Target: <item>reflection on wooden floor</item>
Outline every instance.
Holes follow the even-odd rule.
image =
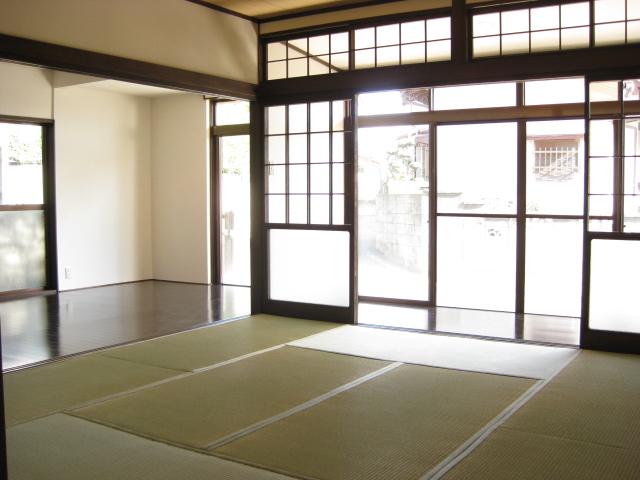
[[[572,345],[579,345],[580,318],[526,314],[441,307],[414,307],[360,302],[358,310],[358,324],[446,333],[553,344]]]
[[[213,285],[214,286],[158,281],[140,282],[62,292],[56,295],[40,296],[4,301],[0,302],[0,316],[2,332],[2,366],[4,370],[18,367],[58,357],[188,329],[226,319],[250,314],[250,288]]]

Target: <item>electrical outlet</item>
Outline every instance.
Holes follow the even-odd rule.
[[[65,267],[64,270],[64,278],[68,280],[72,278],[72,276],[71,267]]]

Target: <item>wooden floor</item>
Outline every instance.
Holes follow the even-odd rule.
[[[140,282],[92,288],[0,302],[0,316],[2,332],[2,370],[11,369],[63,356],[180,331],[230,318],[250,314],[250,289],[246,287],[211,286],[158,281]]]
[[[580,318],[538,315],[441,307],[411,307],[364,302],[360,302],[358,310],[358,322],[362,324],[403,329],[483,337],[550,344],[579,345],[580,325]]]

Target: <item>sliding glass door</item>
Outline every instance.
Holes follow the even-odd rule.
[[[437,230],[438,245],[437,256],[437,305],[444,306],[491,310],[514,311],[515,301],[517,210],[517,122],[441,125],[437,127]]]
[[[43,289],[49,286],[53,287],[54,281],[49,281],[47,267],[47,222],[45,208],[44,156],[45,148],[45,127],[35,124],[0,121],[0,293],[28,290]]]
[[[360,299],[395,300],[426,302],[430,301],[430,281],[429,277],[430,255],[430,166],[429,155],[430,131],[428,125],[407,125],[400,126],[360,128],[358,132],[358,274],[359,278],[358,291]]]

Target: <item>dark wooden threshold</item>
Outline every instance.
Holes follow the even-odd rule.
[[[19,299],[32,297],[37,296],[43,296],[55,294],[58,292],[55,290],[40,288],[36,289],[29,289],[15,290],[3,292],[0,292],[0,302]]]
[[[76,73],[88,74],[113,79],[218,96],[251,100],[255,98],[255,85],[249,83],[176,68],[73,48],[12,36],[0,34],[0,59]]]

